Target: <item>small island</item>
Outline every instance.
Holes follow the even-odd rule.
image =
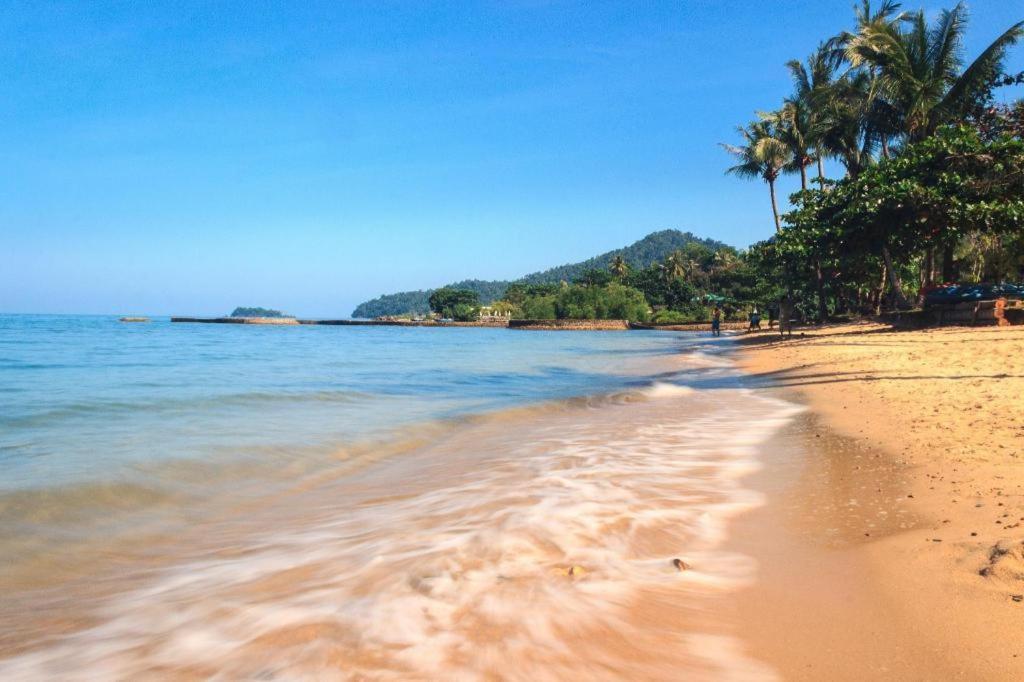
[[[172,317],[170,322],[188,322],[234,324],[286,325],[296,325],[301,324],[295,317],[277,310],[260,307],[236,307],[229,316],[213,318]]]
[[[229,317],[235,318],[294,318],[294,316],[286,314],[278,310],[271,309],[260,307],[236,307]]]

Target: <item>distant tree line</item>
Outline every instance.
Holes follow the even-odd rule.
[[[516,282],[530,284],[557,284],[563,281],[571,282],[579,278],[587,271],[605,268],[610,261],[617,258],[630,268],[642,268],[662,260],[671,253],[692,243],[696,243],[712,250],[725,247],[721,242],[697,237],[690,233],[676,230],[663,230],[649,234],[631,245],[576,263],[560,266],[524,276]],[[361,304],[353,311],[352,316],[358,318],[372,318],[381,316],[420,315],[428,314],[431,310],[429,299],[434,290],[421,290],[384,295]],[[507,281],[466,280],[448,285],[447,288],[469,290],[477,293],[481,305],[489,305],[502,299],[508,286],[514,283]]]

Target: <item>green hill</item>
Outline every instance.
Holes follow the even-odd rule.
[[[632,268],[644,268],[657,261],[664,260],[670,253],[691,243],[697,243],[714,250],[725,247],[723,243],[715,240],[699,238],[691,233],[674,230],[665,230],[652,233],[631,245],[601,254],[581,262],[563,265],[527,275],[514,281],[532,284],[555,283],[574,280],[590,269],[606,269],[613,258],[620,255]],[[371,318],[387,315],[424,314],[429,312],[428,300],[433,289],[387,294],[361,304],[352,313],[353,318]],[[463,280],[446,286],[473,290],[478,294],[482,303],[486,304],[502,297],[510,281]]]

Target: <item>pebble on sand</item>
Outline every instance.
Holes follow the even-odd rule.
[[[672,561],[673,566],[680,572],[690,570],[692,566],[678,558],[674,558]]]

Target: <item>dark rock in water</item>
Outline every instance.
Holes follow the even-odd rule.
[[[690,570],[692,566],[678,558],[674,558],[672,561],[673,566],[680,572]]]
[[[119,319],[120,322],[148,322],[151,320],[147,317],[135,316],[126,316]]]

